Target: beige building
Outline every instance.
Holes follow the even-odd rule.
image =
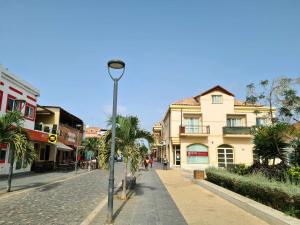
[[[232,164],[242,164],[251,165],[253,162],[253,138],[250,132],[251,127],[255,125],[261,125],[268,122],[268,108],[264,106],[258,105],[248,104],[235,99],[234,95],[220,86],[216,86],[194,97],[180,100],[170,105],[166,114],[161,123],[156,124],[153,128],[153,132],[156,139],[153,148],[157,155],[158,160],[166,155],[171,167],[177,166],[186,169],[190,169],[205,168],[209,166],[222,167]]]
[[[75,160],[76,148],[81,145],[83,137],[83,132],[84,124],[82,120],[76,116],[72,114],[60,107],[56,106],[42,106],[38,105],[36,111],[36,121],[34,129],[43,135],[36,136],[35,139],[34,146],[37,152],[38,158],[33,162],[32,170],[38,171],[51,170],[55,167],[59,167],[60,165],[64,165],[72,164]],[[52,144],[48,142],[48,136],[52,134],[57,136],[57,142]]]
[[[106,129],[102,129],[98,127],[87,127],[85,130],[85,138],[98,138],[100,137],[105,133]]]

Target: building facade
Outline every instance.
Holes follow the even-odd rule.
[[[81,145],[83,137],[83,132],[84,124],[82,120],[74,115],[68,112],[62,108],[57,106],[42,106],[38,105],[36,113],[36,117],[35,130],[42,132],[48,137],[50,133],[51,134],[57,135],[58,141],[53,144],[46,142],[35,142],[35,148],[38,154],[38,159],[34,163],[33,170],[50,170],[57,166],[63,164],[65,165],[75,161],[75,155],[77,146]]]
[[[106,129],[102,129],[98,127],[87,127],[85,130],[85,138],[98,138],[102,136],[107,130]]]
[[[24,116],[25,121],[23,125],[30,137],[34,139],[36,137],[40,135],[40,133],[34,131],[34,127],[36,116],[36,112],[37,102],[39,95],[39,91],[34,87],[21,79],[0,65],[0,115],[3,115],[9,111],[15,110],[19,110]],[[9,145],[5,143],[0,143],[0,175],[8,174],[9,166],[8,160],[9,158]],[[14,173],[30,171],[30,165],[25,168],[23,168],[22,162],[17,161],[14,165]]]
[[[152,129],[157,140],[153,147],[156,148],[158,158],[162,158],[165,154],[171,167],[177,166],[186,169],[203,169],[210,166],[219,167],[224,167],[233,164],[242,164],[251,165],[253,162],[253,136],[249,133],[252,126],[268,123],[268,116],[269,108],[259,105],[249,104],[236,100],[233,94],[220,86],[216,86],[199,95],[189,98],[185,98],[170,105],[164,118],[161,123],[155,125]]]

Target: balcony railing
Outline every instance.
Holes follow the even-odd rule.
[[[35,125],[34,129],[37,130],[42,131],[47,133],[58,134],[58,126],[55,124],[35,124]]]
[[[180,133],[181,134],[210,134],[210,126],[181,126],[179,127]]]
[[[251,132],[251,127],[223,127],[223,134],[226,135],[226,134],[233,135],[249,135]]]

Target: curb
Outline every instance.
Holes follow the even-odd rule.
[[[300,225],[300,220],[284,214],[283,212],[279,211],[250,199],[229,190],[212,183],[205,180],[197,180],[193,179],[192,181],[202,187],[228,201],[242,209],[263,220],[272,225]]]

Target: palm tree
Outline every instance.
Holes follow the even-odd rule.
[[[130,162],[134,162],[140,158],[139,150],[136,145],[136,141],[140,139],[145,139],[149,142],[153,142],[153,138],[151,134],[147,131],[140,128],[139,119],[135,116],[124,116],[118,115],[116,119],[117,126],[116,127],[116,139],[117,147],[122,153],[124,161],[125,166],[124,171],[123,188],[121,196],[122,199],[126,199],[126,183],[128,163]],[[111,118],[108,122],[108,126],[112,124]]]
[[[269,160],[273,159],[273,166],[275,163],[275,158],[279,158],[285,165],[287,161],[287,151],[286,149],[289,145],[285,139],[285,135],[290,128],[291,127],[287,124],[281,123],[275,123],[277,124],[272,124],[267,126],[263,126],[254,128],[253,132],[254,136],[254,152],[258,157],[262,159],[265,164],[268,164]]]
[[[89,164],[89,169],[90,171],[90,167],[91,159],[95,156],[97,156],[99,151],[99,147],[100,143],[99,142],[99,138],[95,137],[91,137],[93,138],[86,138],[86,139],[83,143],[84,148],[84,152],[85,152],[87,156],[88,154]]]
[[[12,111],[14,112],[9,112],[4,115],[0,117],[0,143],[5,143],[9,144],[9,159],[10,167],[9,165],[8,183],[7,192],[11,192],[11,184],[13,172],[13,167],[15,160],[22,161],[23,167],[25,167],[33,162],[36,157],[36,153],[34,149],[33,145],[30,141],[26,132],[22,127],[24,121],[23,117],[19,111]]]

